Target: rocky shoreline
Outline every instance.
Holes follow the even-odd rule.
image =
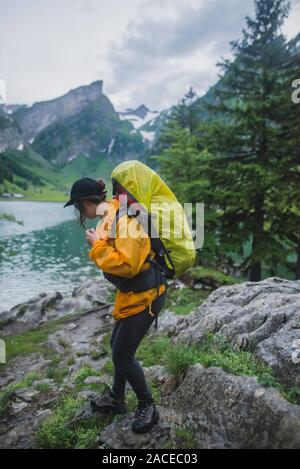
[[[88,403],[89,397],[112,383],[112,365],[110,356],[109,339],[114,321],[112,314],[112,291],[109,283],[100,279],[85,281],[69,295],[63,296],[60,292],[50,295],[43,293],[28,301],[0,314],[1,334],[7,345],[7,363],[0,368],[0,413],[0,448],[60,447],[133,448],[300,448],[300,359],[300,281],[290,281],[276,277],[259,282],[248,282],[217,288],[197,307],[187,314],[177,314],[169,303],[160,314],[158,331],[152,326],[144,339],[139,358],[156,399],[160,417],[158,424],[146,435],[136,435],[130,430],[136,402],[132,389],[127,385],[128,411],[127,415],[111,417],[92,413]],[[208,336],[211,342],[207,345]]]

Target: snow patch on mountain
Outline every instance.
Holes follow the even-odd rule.
[[[157,111],[152,111],[148,109],[144,104],[135,109],[127,109],[124,111],[119,111],[118,113],[121,120],[125,120],[130,121],[134,128],[131,132],[131,134],[138,133],[136,132],[146,124],[150,123],[152,127],[151,121],[155,120],[160,113]],[[143,135],[144,140],[152,141],[154,138],[154,132],[141,131],[142,137]]]
[[[144,140],[153,141],[155,137],[155,132],[145,131],[140,131],[140,132],[142,135],[144,139]]]
[[[115,141],[115,138],[112,138],[109,144],[108,149],[108,154],[110,154],[114,145]]]

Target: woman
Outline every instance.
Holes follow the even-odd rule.
[[[155,405],[153,397],[145,379],[144,372],[134,355],[140,343],[164,304],[166,295],[167,286],[163,276],[159,277],[158,287],[153,285],[153,277],[152,270],[155,254],[151,247],[150,238],[136,218],[126,213],[116,219],[116,215],[120,204],[119,195],[123,192],[119,189],[112,200],[106,201],[105,183],[101,180],[96,180],[84,177],[76,181],[72,186],[70,199],[63,207],[74,204],[78,212],[80,225],[85,229],[84,222],[86,218],[92,219],[98,216],[102,218],[102,223],[97,225],[97,229],[86,230],[86,238],[91,247],[89,256],[103,272],[106,278],[119,286],[116,296],[113,312],[115,322],[110,341],[114,371],[114,378],[112,389],[108,386],[104,393],[98,397],[91,400],[91,406],[94,411],[111,411],[115,414],[126,412],[125,397],[125,386],[127,380],[137,396],[138,404],[132,426],[132,430],[137,433],[146,433],[158,421],[159,415]],[[112,227],[115,220],[115,233],[112,237]]]

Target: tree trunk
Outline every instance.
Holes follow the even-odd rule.
[[[264,196],[259,194],[256,199],[255,204],[254,225],[254,229],[252,245],[252,252],[255,256],[258,249],[263,238],[264,210],[263,212]],[[261,260],[257,260],[251,265],[249,275],[249,281],[253,281],[255,282],[261,280]]]
[[[262,262],[258,261],[251,266],[249,277],[249,281],[251,281],[256,282],[261,280],[261,263]]]

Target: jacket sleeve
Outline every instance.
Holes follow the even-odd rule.
[[[94,241],[91,249],[89,252],[89,258],[95,262],[97,266],[105,272],[112,274],[129,278],[134,277],[141,269],[151,248],[150,239],[146,234],[135,218],[127,218],[127,237],[123,236],[116,236],[114,243],[111,244],[107,238]],[[124,228],[122,231],[122,223],[123,217],[121,217],[118,223],[120,228],[116,232],[124,233]]]

